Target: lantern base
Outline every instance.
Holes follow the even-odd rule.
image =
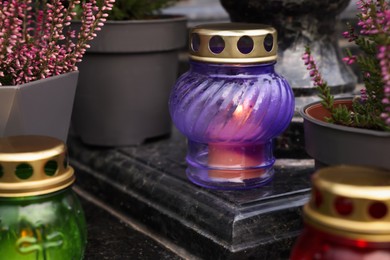
[[[249,189],[261,186],[271,181],[274,173],[272,166],[275,160],[272,154],[272,141],[263,144],[211,143],[207,144],[189,141],[188,150],[189,152],[186,159],[188,164],[187,173],[187,177],[194,183],[203,187],[215,189],[230,190]]]
[[[274,173],[273,168],[266,170],[261,169],[253,171],[252,174],[259,176],[248,179],[243,179],[239,177],[233,178],[212,178],[208,177],[210,170],[204,170],[193,167],[188,167],[186,173],[189,180],[195,184],[206,188],[224,190],[239,190],[250,189],[262,186],[268,183],[272,180]],[[237,175],[243,174],[241,170],[234,171],[222,171],[218,170],[218,172],[223,173]]]

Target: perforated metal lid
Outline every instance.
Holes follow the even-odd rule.
[[[390,242],[390,172],[381,169],[351,166],[335,166],[322,169],[316,172],[313,176],[312,181],[313,185],[312,194],[310,201],[304,208],[305,218],[308,223],[326,232],[354,239],[364,239],[368,241],[379,242]]]
[[[38,136],[14,136],[12,137],[0,138],[0,197],[16,197],[40,195],[57,191],[65,188],[71,185],[75,180],[73,169],[68,164],[65,144],[61,141],[52,137]]]
[[[190,58],[197,61],[216,63],[262,63],[275,61],[277,57],[277,32],[273,27],[261,24],[235,23],[223,23],[219,24],[209,24],[197,26],[191,29],[190,34],[189,45]]]

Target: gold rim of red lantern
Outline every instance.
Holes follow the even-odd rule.
[[[313,176],[312,181],[313,185],[311,198],[304,208],[305,219],[306,223],[323,231],[344,237],[355,239],[362,239],[374,242],[390,242],[390,172],[382,169],[354,166],[335,166],[322,169],[316,172]]]

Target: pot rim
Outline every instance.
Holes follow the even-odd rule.
[[[188,20],[186,15],[181,14],[162,14],[164,15],[155,16],[159,18],[153,19],[145,19],[125,20],[107,20],[104,25],[118,25],[139,24],[145,24],[164,23],[181,22],[186,21]],[[77,20],[73,20],[72,23],[77,24],[81,24],[81,21]]]
[[[382,131],[359,128],[345,126],[333,124],[322,121],[315,118],[306,113],[306,112],[308,108],[318,104],[322,102],[320,101],[316,101],[311,103],[310,103],[300,108],[299,112],[302,117],[306,120],[312,123],[320,126],[348,132],[359,134],[367,134],[376,136],[381,137],[390,137],[390,133]],[[352,100],[353,96],[350,97],[336,98],[335,101],[342,100]]]
[[[72,71],[68,71],[68,72],[57,75],[52,76],[45,78],[39,79],[25,83],[16,85],[6,85],[0,86],[0,89],[19,89],[29,87],[29,86],[37,84],[37,82],[43,82],[50,81],[61,78],[66,77],[69,75],[75,74],[79,74],[79,72],[78,70],[74,70]]]

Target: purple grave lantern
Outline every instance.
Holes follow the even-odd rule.
[[[274,68],[277,56],[277,33],[275,29],[269,26],[256,24],[226,23],[220,24],[201,25],[193,28],[190,33],[190,70],[180,77],[171,93],[169,104],[171,116],[176,127],[188,138],[187,171],[188,178],[194,183],[204,187],[219,189],[247,189],[263,185],[272,179],[274,159],[272,149],[272,139],[283,132],[288,125],[294,113],[294,97],[290,86],[284,78],[275,73]]]

